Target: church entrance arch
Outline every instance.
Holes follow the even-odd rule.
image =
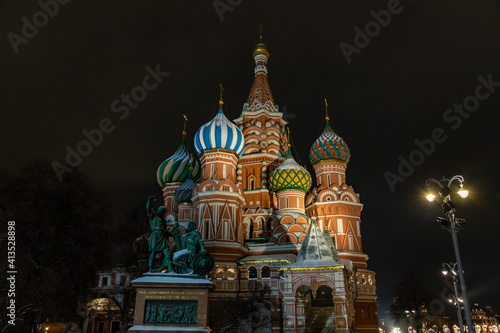
[[[333,289],[330,287],[326,285],[321,285],[317,290],[315,297],[312,300],[311,306],[314,307],[333,307],[334,305],[332,295]]]
[[[312,290],[308,286],[304,285],[303,285],[299,287],[298,286],[296,293],[296,299],[303,304],[305,311],[310,307],[313,296]]]

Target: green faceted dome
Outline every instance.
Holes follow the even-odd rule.
[[[295,161],[292,157],[290,152],[289,152],[285,161],[277,168],[273,172],[270,177],[269,182],[270,188],[275,192],[292,189],[300,190],[307,192],[311,186],[312,182],[311,176],[308,171],[295,162]]]
[[[157,171],[157,179],[160,186],[170,183],[183,183],[188,177],[190,173],[189,168],[193,165],[193,170],[192,175],[195,182],[198,181],[201,176],[200,166],[198,161],[197,161],[190,155],[184,140],[182,139],[180,146],[173,155],[160,164]]]

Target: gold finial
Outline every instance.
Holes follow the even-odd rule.
[[[325,119],[326,123],[329,123],[330,117],[329,119],[328,111],[328,107],[327,100],[325,97],[324,101],[325,99]]]
[[[291,152],[291,148],[290,135],[290,130],[288,126],[287,129],[287,141],[288,151],[286,152]]]
[[[263,32],[262,26],[263,25],[259,24],[260,28],[259,42],[255,47],[252,54],[255,59],[256,54],[257,55],[264,55],[267,57],[271,56],[270,55],[267,45],[266,46],[263,42],[263,35],[262,30]]]
[[[186,133],[187,135],[186,129],[186,125],[188,120],[186,115],[183,114],[184,120],[183,130],[182,135],[182,139],[185,139]]]
[[[223,90],[224,90],[222,85],[223,84],[219,83],[220,91],[219,106],[219,110],[222,110],[222,105],[224,104],[222,94],[223,94]]]

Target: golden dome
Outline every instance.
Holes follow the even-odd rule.
[[[257,55],[262,54],[266,55],[268,58],[270,55],[267,45],[261,42],[262,43],[257,44],[254,49],[252,54],[254,58]]]

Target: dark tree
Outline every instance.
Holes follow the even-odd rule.
[[[418,329],[422,328],[422,324],[433,325],[441,319],[443,313],[436,313],[432,311],[435,308],[431,305],[433,301],[439,301],[439,294],[428,276],[424,272],[408,271],[403,273],[395,289],[393,297],[393,302],[390,306],[391,314],[393,318],[396,322],[405,322],[405,326],[412,326]]]
[[[267,300],[271,294],[271,289],[268,285],[261,282],[253,281],[249,281],[248,286],[250,293],[249,298],[244,298],[237,300],[233,306],[234,313],[228,321],[224,323],[224,327],[221,329],[221,333],[226,333],[239,331],[240,332],[257,333],[270,332],[272,325],[272,312],[271,307]]]
[[[16,332],[30,332],[38,324],[47,321],[60,321],[79,320],[78,303],[84,301],[95,278],[95,273],[97,269],[105,266],[109,250],[107,228],[111,219],[108,208],[102,195],[95,190],[85,175],[77,170],[66,174],[62,182],[58,180],[50,164],[46,162],[41,161],[25,165],[18,176],[0,175],[0,217],[2,225],[2,234],[6,231],[7,221],[15,221],[15,232],[16,256],[15,260],[16,280],[16,326],[9,326],[6,321],[5,311],[2,311],[2,330]],[[5,310],[6,294],[6,270],[1,271],[1,307]],[[6,239],[2,236],[1,267],[6,267]]]
[[[113,228],[113,233],[114,237],[111,241],[113,245],[112,261],[126,266],[137,265],[138,256],[137,249],[133,249],[137,246],[136,239],[146,234],[149,235],[151,231],[150,230],[149,222],[144,205],[144,200],[138,200],[137,204],[129,210],[124,220],[126,222],[117,223]],[[148,249],[146,246],[146,259],[149,254]],[[146,245],[148,245],[146,240]]]

